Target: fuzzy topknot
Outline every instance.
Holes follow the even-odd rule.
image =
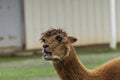
[[[64,29],[57,28],[59,29],[52,28],[47,31],[43,33],[42,32],[43,37],[49,37],[55,35],[62,34],[66,36],[68,34],[64,31],[62,30]]]

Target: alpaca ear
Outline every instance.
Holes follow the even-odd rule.
[[[77,39],[73,37],[69,36],[68,38],[71,44],[72,43],[73,43],[77,41]]]

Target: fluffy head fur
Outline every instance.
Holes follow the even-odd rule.
[[[41,41],[44,43],[43,46],[44,57],[46,60],[59,61],[63,59],[69,55],[69,50],[70,50],[69,46],[70,48],[69,44],[72,43],[76,42],[77,40],[77,39],[73,37],[67,36],[67,33],[61,29],[52,29],[54,28],[50,29],[47,31],[43,33],[42,32],[42,36]]]

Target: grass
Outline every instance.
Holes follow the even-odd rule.
[[[3,80],[22,80],[22,78],[25,78],[25,80],[29,80],[30,78],[34,78],[38,77],[36,78],[45,77],[52,77],[57,76],[54,70],[50,64],[50,63],[45,61],[39,56],[30,56],[20,57],[16,56],[18,57],[0,57],[0,79]],[[105,52],[104,50],[101,50],[102,52],[97,51],[92,53],[92,52],[86,50],[86,52],[84,51],[84,54],[82,53],[83,51],[79,50],[78,51],[77,50],[78,54],[78,55],[80,59],[87,68],[91,69],[96,67],[113,58],[120,56],[120,54],[119,50],[112,52],[114,51],[110,52],[112,51]]]
[[[37,56],[27,56],[25,57],[1,57],[0,60],[0,79],[4,80],[8,80],[12,79],[10,80],[16,79],[14,80],[21,78],[26,78],[41,77],[46,77],[48,74],[48,76],[52,76],[56,74],[55,73],[49,63],[41,59],[41,57]]]
[[[91,48],[91,47],[80,49],[82,50],[78,49],[77,52],[79,54],[98,54],[101,53],[99,54],[104,53],[109,53],[107,54],[112,53],[120,52],[120,47],[118,46],[116,50],[113,50],[107,47],[102,46],[104,47],[99,48],[101,47],[97,47]]]
[[[8,56],[4,56],[0,57],[0,62],[4,62],[17,61],[15,60],[20,61],[21,60],[32,59],[40,57],[38,56],[32,55],[34,56],[10,56],[12,57]]]

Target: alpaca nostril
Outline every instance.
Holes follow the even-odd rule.
[[[49,47],[49,45],[43,45],[43,48],[45,48]]]

